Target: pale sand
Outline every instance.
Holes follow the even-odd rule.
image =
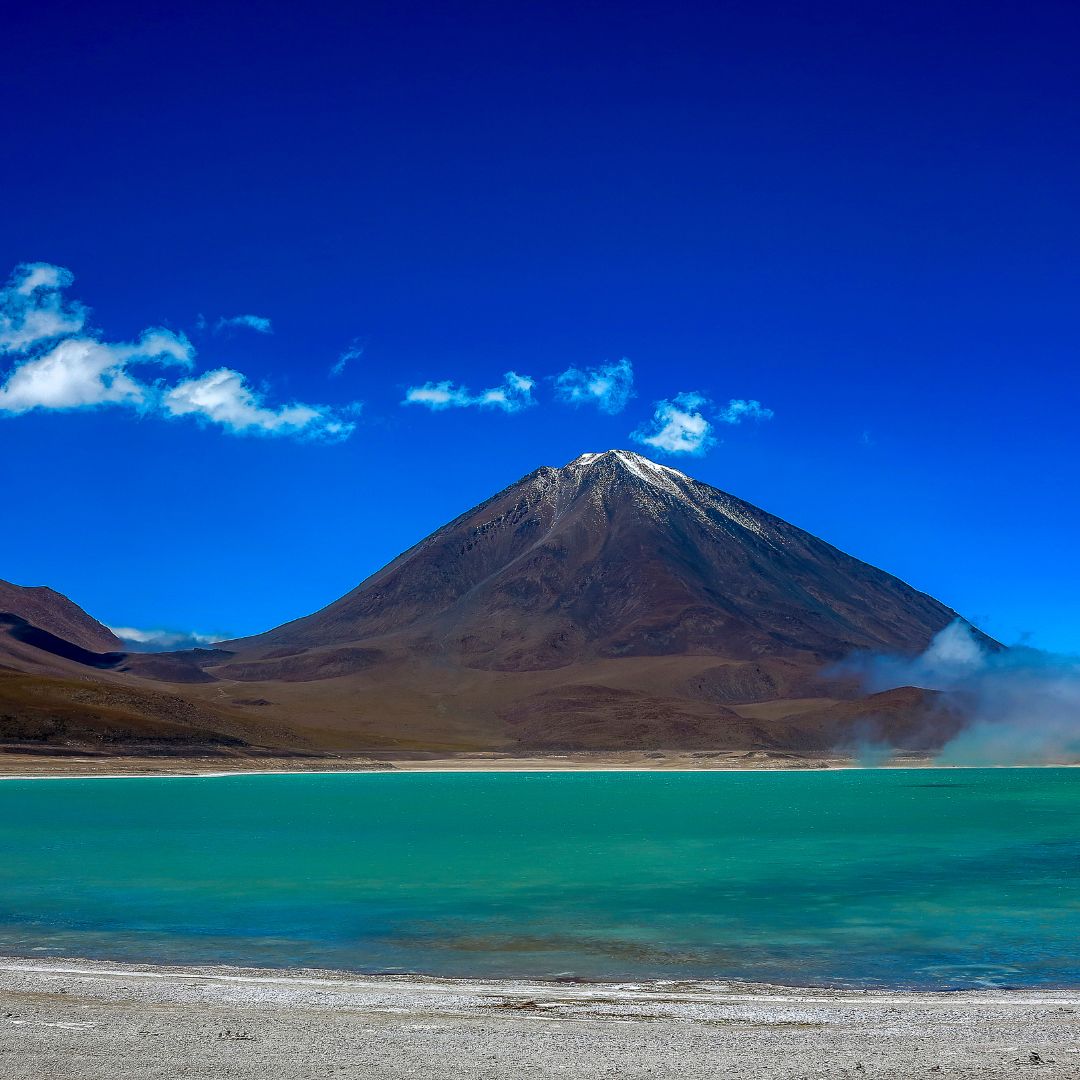
[[[523,756],[486,752],[448,754],[384,753],[379,756],[341,753],[312,756],[262,756],[220,755],[196,757],[172,756],[69,756],[4,752],[0,748],[0,779],[161,777],[336,773],[404,772],[575,772],[598,771],[645,772],[706,771],[729,772],[758,771],[818,771],[869,768],[919,768],[956,769],[989,767],[942,764],[925,754],[904,754],[870,767],[849,757],[800,755],[759,751],[655,751],[583,752]],[[1052,768],[1078,767],[1076,759],[1038,763],[1009,763],[999,767]]]
[[[178,756],[64,755],[0,752],[0,778],[224,775],[247,773],[405,772],[530,771],[720,771],[832,769],[856,767],[854,759],[837,756],[806,756],[758,751],[674,751],[560,752],[523,756],[492,752],[444,754],[395,753],[258,756],[222,755],[191,757]],[[888,764],[892,767],[926,767],[934,764],[926,755],[898,757]]]
[[[0,961],[0,1076],[7,1080],[141,1080],[147,1078],[213,1080],[293,1080],[335,1077],[517,1080],[521,1077],[623,1078],[900,1077],[1080,1077],[1080,991],[982,991],[945,994],[812,990],[732,983],[672,982],[605,984],[475,981],[209,968],[166,968],[77,961]]]

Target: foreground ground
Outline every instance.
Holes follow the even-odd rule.
[[[214,969],[167,969],[52,960],[36,964],[12,960],[0,964],[0,1075],[7,1080],[140,1080],[144,1078],[212,1080],[435,1077],[444,1080],[534,1077],[619,1078],[904,1077],[1080,1077],[1080,993],[1063,991],[914,994],[789,989],[730,983],[577,984],[461,981]]]

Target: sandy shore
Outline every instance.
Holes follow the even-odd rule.
[[[1080,1077],[1080,991],[987,991],[939,994],[811,990],[732,983],[667,982],[616,984],[469,981],[212,968],[160,968],[74,961],[0,961],[0,1075],[7,1080],[102,1080],[154,1078],[285,1080],[334,1077],[466,1080],[530,1077],[620,1078],[901,1077]]]
[[[150,756],[37,754],[0,751],[0,777],[229,775],[243,773],[419,771],[645,771],[827,769],[850,768],[857,764],[853,759],[837,756],[805,756],[757,751],[674,751],[649,751],[551,753],[524,756],[492,752],[441,754],[416,753],[296,755],[264,755]],[[888,763],[894,767],[924,767],[934,764],[928,756],[905,756]]]

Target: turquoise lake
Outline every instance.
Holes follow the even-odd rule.
[[[787,983],[909,987],[1080,986],[1080,769],[707,773],[438,773],[0,781],[0,954],[177,963],[195,962],[472,976],[739,978]]]

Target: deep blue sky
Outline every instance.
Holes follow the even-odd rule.
[[[1080,10],[1073,4],[490,4],[116,5],[25,3],[6,10],[0,280],[19,264],[47,262],[75,273],[68,295],[93,309],[86,326],[104,343],[129,342],[154,325],[188,334],[197,351],[191,369],[143,368],[144,385],[235,368],[273,409],[294,401],[322,404],[357,427],[347,440],[232,433],[224,426],[122,405],[0,413],[0,475],[4,488],[0,578],[60,588],[109,624],[238,634],[260,630],[328,603],[433,528],[540,464],[561,464],[584,451],[633,446],[630,433],[649,421],[657,401],[697,392],[720,440],[703,455],[659,458],[766,508],[932,593],[1003,639],[1080,651],[1078,436],[1080,100],[1076,63]],[[634,364],[636,396],[616,415],[557,402],[549,376],[626,357]],[[406,388],[446,380],[475,392],[499,385],[509,369],[537,380],[531,409],[403,407]],[[774,418],[726,425],[716,415],[733,398],[759,400]],[[273,334],[215,323],[246,313],[271,320]],[[328,370],[354,341],[365,350],[336,377]],[[0,355],[3,373],[28,358]]]

